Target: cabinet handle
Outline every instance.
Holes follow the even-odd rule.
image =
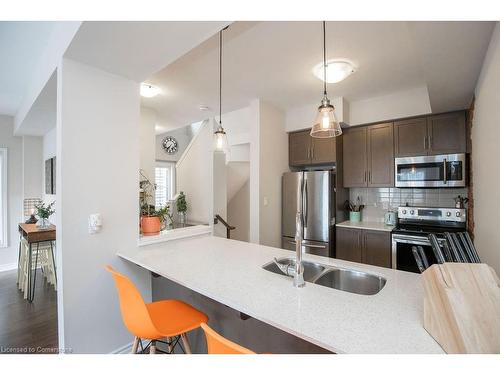
[[[367,180],[367,173],[365,170],[364,175],[364,182],[368,181]]]
[[[369,171],[368,174],[368,180],[371,184],[371,171]]]
[[[427,136],[424,136],[424,149],[427,150]]]
[[[314,144],[311,149],[311,159],[314,159]]]
[[[430,134],[428,137],[428,148],[429,150],[432,149],[432,138]]]

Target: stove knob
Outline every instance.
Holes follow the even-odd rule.
[[[461,213],[460,212],[456,212],[456,217],[460,217],[461,215]]]
[[[414,215],[414,210],[411,210],[410,213],[412,215]]]
[[[404,208],[402,211],[403,215],[406,215],[407,212]]]
[[[449,217],[451,216],[451,212],[447,211],[449,212],[446,212],[446,216]]]

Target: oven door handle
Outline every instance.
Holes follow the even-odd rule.
[[[443,183],[446,184],[447,184],[447,162],[446,157],[443,161]]]

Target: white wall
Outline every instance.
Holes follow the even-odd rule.
[[[319,105],[322,97],[318,96],[318,101],[314,103],[310,103],[306,105],[290,109],[286,111],[286,123],[285,127],[287,132],[311,128],[316,117]],[[331,98],[331,103],[335,108],[336,119],[341,123],[350,123],[349,118],[349,102],[342,97]]]
[[[42,198],[42,193],[44,188],[43,155],[43,138],[34,136],[22,136],[23,154],[23,198]]]
[[[203,124],[198,133],[193,140],[188,151],[176,165],[176,174],[177,192],[183,191],[186,195],[188,206],[188,221],[194,221],[204,223],[210,223],[213,199],[211,182],[212,184],[213,152],[212,148],[213,140],[213,133],[211,124],[208,121]]]
[[[18,255],[19,236],[17,226],[23,219],[23,207],[22,150],[22,138],[13,136],[14,126],[13,118],[9,116],[4,116],[0,115],[0,148],[7,148],[8,167],[8,192],[7,201],[8,207],[7,220],[8,246],[5,248],[0,248],[0,270],[16,268]]]
[[[49,204],[56,201],[57,195],[57,184],[56,187],[56,194],[47,194],[45,190],[45,161],[56,156],[57,150],[56,139],[57,135],[56,128],[54,125],[54,128],[48,132],[43,136],[43,149],[42,168],[42,198],[45,204]],[[56,209],[56,211],[49,219],[51,223],[56,223],[58,213]],[[56,157],[56,168],[58,161]]]
[[[237,240],[248,242],[249,241],[250,227],[250,216],[249,212],[250,192],[250,182],[248,179],[245,184],[239,189],[227,205],[227,213],[228,223],[236,227],[236,229],[231,232],[231,238]]]
[[[156,135],[155,138],[155,156],[156,160],[172,162],[176,162],[180,159],[190,143],[194,136],[191,126],[187,126],[185,127],[179,128],[171,131]],[[168,136],[172,136],[177,140],[178,144],[178,151],[174,154],[167,154],[164,150],[162,146],[163,139]]]
[[[132,278],[141,291],[146,301],[151,299],[150,273],[119,259],[116,255],[117,250],[137,246],[139,221],[137,198],[138,194],[140,155],[140,103],[138,83],[64,58],[58,70],[57,157],[57,238],[59,347],[72,348],[75,353],[104,353],[113,351],[131,342],[133,338],[123,325],[115,286],[111,277],[104,269],[105,264],[111,264]],[[101,213],[104,227],[100,233],[92,235],[88,233],[88,216],[93,213]]]
[[[156,111],[145,107],[141,107],[140,112],[140,167],[151,181],[154,181],[155,175],[154,176],[155,153],[155,127],[157,119]]]
[[[260,131],[259,138],[260,142],[259,151],[259,165],[260,169],[259,178],[259,205],[260,209],[259,216],[259,242],[264,245],[277,247],[281,247],[281,184],[282,174],[289,170],[288,163],[288,136],[285,129],[285,113],[265,101],[260,101],[259,110],[259,123]]]
[[[422,115],[431,113],[431,108],[427,87],[422,87],[409,90],[402,91],[358,101],[350,101],[350,106],[349,125],[357,125],[393,119]]]
[[[482,260],[494,268],[500,276],[500,218],[498,214],[500,210],[500,202],[497,198],[500,181],[500,174],[498,174],[498,149],[500,142],[500,118],[498,89],[500,85],[500,24],[497,22],[481,72],[475,93],[476,97],[472,131],[472,167],[473,177],[475,244]]]

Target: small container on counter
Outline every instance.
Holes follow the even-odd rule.
[[[361,220],[361,211],[350,211],[349,214],[349,220],[352,222],[360,222]]]

